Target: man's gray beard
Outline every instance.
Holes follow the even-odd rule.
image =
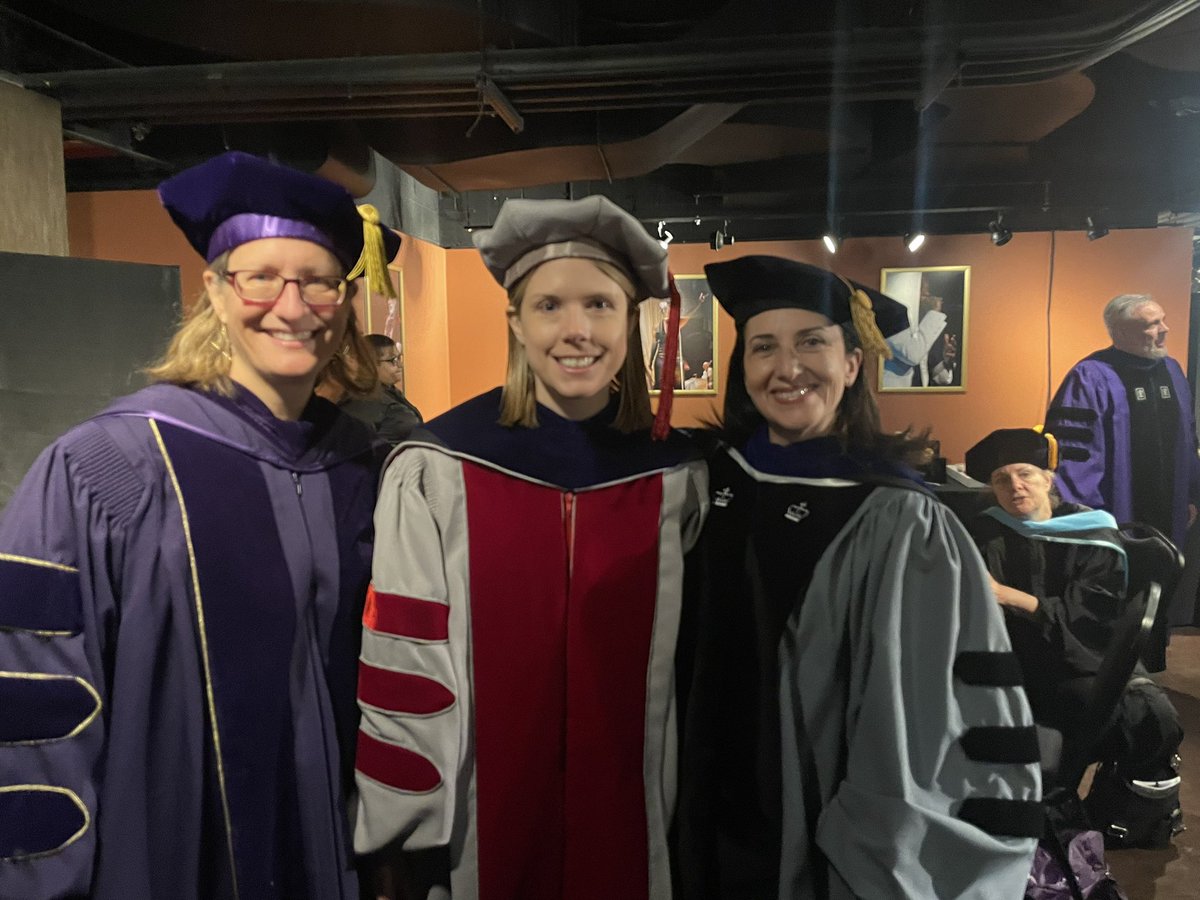
[[[1160,347],[1152,345],[1146,354],[1143,354],[1149,358],[1156,359],[1166,358],[1167,354],[1166,346]]]

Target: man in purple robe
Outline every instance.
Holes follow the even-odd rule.
[[[1166,354],[1165,342],[1168,331],[1161,306],[1146,295],[1125,294],[1114,298],[1105,306],[1104,321],[1114,344],[1081,360],[1066,375],[1047,412],[1045,430],[1059,439],[1060,451],[1057,484],[1064,500],[1111,512],[1118,522],[1138,521],[1155,526],[1181,547],[1200,500],[1200,462],[1191,392],[1180,365]]]

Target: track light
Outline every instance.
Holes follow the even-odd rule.
[[[998,216],[996,220],[990,223],[988,227],[991,233],[991,240],[995,246],[1002,246],[1008,243],[1013,237],[1013,233],[1008,227],[1003,224],[1002,216]]]
[[[831,232],[823,235],[822,237],[822,241],[829,254],[836,254],[840,246],[840,238]]]
[[[670,231],[666,229],[666,224],[665,220],[659,220],[657,227],[657,231],[660,244],[665,250],[673,239],[673,235]]]
[[[1097,240],[1109,234],[1109,228],[1105,225],[1094,222],[1092,217],[1086,217],[1087,228],[1086,235],[1089,241]]]
[[[711,233],[710,238],[709,245],[712,250],[717,251],[721,249],[725,246],[734,244],[736,240],[730,229],[728,220],[725,220],[722,227]]]
[[[513,132],[519,134],[524,130],[524,118],[501,90],[487,75],[481,73],[476,76],[476,86],[482,101],[489,105],[496,114]]]
[[[916,232],[906,233],[903,238],[904,244],[910,252],[915,252],[922,246],[925,241],[926,237],[923,232],[918,231]]]
[[[694,224],[698,226],[701,224],[701,217],[697,215],[694,219]]]

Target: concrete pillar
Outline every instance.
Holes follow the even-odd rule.
[[[0,80],[0,251],[63,256],[69,254],[61,116],[60,107],[56,101]]]

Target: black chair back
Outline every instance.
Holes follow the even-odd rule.
[[[1131,597],[1120,619],[1114,628],[1112,640],[1096,675],[1086,702],[1079,734],[1094,736],[1090,741],[1073,741],[1064,746],[1064,757],[1058,768],[1058,784],[1073,791],[1077,788],[1087,768],[1093,761],[1098,744],[1112,725],[1118,705],[1153,629],[1161,603],[1161,586],[1156,582],[1150,582],[1148,586]]]
[[[1147,524],[1134,522],[1122,524],[1119,528],[1129,567],[1129,596],[1142,591],[1153,581],[1161,586],[1161,598],[1156,619],[1141,655],[1142,662],[1150,672],[1160,672],[1166,669],[1166,649],[1168,641],[1168,613],[1171,597],[1182,575],[1184,563],[1183,556],[1171,540],[1154,527]]]
[[[1159,583],[1152,581],[1137,593],[1132,595],[1113,633],[1113,638],[1098,671],[1085,705],[1082,734],[1093,736],[1091,740],[1063,743],[1059,734],[1056,741],[1061,744],[1061,758],[1054,760],[1055,733],[1043,734],[1039,728],[1039,746],[1043,753],[1042,770],[1044,803],[1046,812],[1046,830],[1042,844],[1055,858],[1064,874],[1071,897],[1075,900],[1085,900],[1073,869],[1063,834],[1086,826],[1086,816],[1078,796],[1078,787],[1088,766],[1092,763],[1101,739],[1112,725],[1120,698],[1134,670],[1144,646],[1151,634],[1160,604],[1161,590]]]

